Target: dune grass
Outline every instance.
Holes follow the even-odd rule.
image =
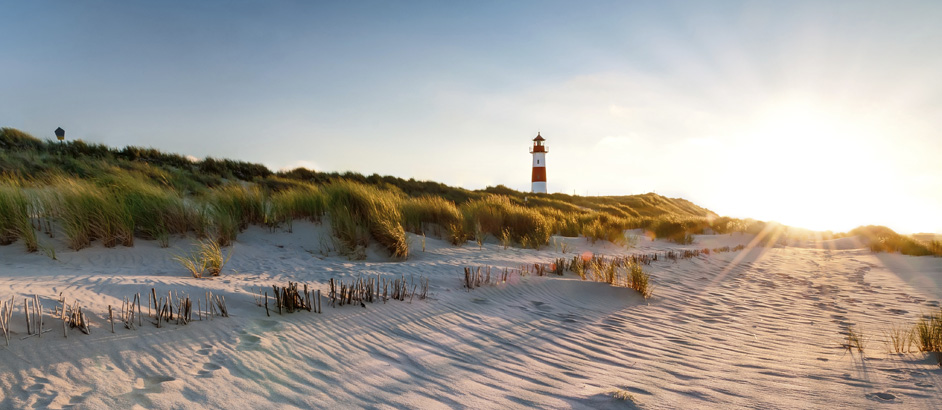
[[[115,199],[120,201],[133,222],[135,234],[145,239],[158,240],[163,248],[169,246],[169,234],[184,234],[190,230],[190,225],[193,217],[189,214],[193,211],[185,205],[183,198],[172,189],[162,188],[148,183],[144,180],[137,178],[123,178],[113,186]]]
[[[860,235],[868,241],[871,251],[876,252],[897,252],[905,255],[918,256],[942,256],[942,245],[936,241],[922,242],[910,236],[901,235],[886,227],[869,225],[871,226],[861,226],[850,231],[849,235]]]
[[[192,252],[174,255],[173,259],[178,262],[195,278],[201,278],[206,272],[213,276],[219,276],[223,268],[231,257],[232,253],[231,248],[228,254],[224,255],[221,246],[214,240],[208,239],[204,239],[197,242],[195,248]]]
[[[463,225],[452,227],[452,235],[453,243],[462,239],[458,233],[465,234],[463,240],[481,238],[485,235],[490,235],[495,238],[507,238],[525,248],[538,248],[548,244],[552,233],[550,223],[538,211],[514,204],[506,197],[494,195],[477,200],[473,200],[461,205],[460,210],[463,220]]]
[[[621,401],[630,403],[634,405],[638,405],[638,401],[635,396],[628,391],[623,389],[614,389],[608,392],[614,399]]]
[[[550,271],[560,275],[566,270],[576,273],[581,279],[607,283],[613,286],[627,287],[636,291],[645,299],[649,299],[653,294],[653,287],[650,276],[643,268],[643,262],[640,258],[633,256],[607,258],[600,255],[575,255],[572,259],[558,258],[550,265]]]
[[[650,275],[643,270],[642,266],[638,263],[632,262],[627,265],[628,271],[628,287],[634,289],[646,299],[649,299],[653,293],[653,287],[650,282]]]
[[[388,251],[391,257],[398,259],[406,259],[409,255],[409,244],[401,221],[402,217],[400,206],[401,199],[396,194],[370,186],[348,181],[336,181],[325,187],[327,208],[333,232],[338,239],[343,250],[349,254],[358,254],[357,250],[366,246],[370,236]]]
[[[856,349],[859,353],[863,353],[864,351],[865,344],[862,333],[859,329],[856,329],[852,326],[847,326],[845,329],[845,342],[841,345],[850,351]]]
[[[908,326],[894,325],[883,331],[888,352],[900,354],[912,352],[914,346],[916,351],[934,355],[938,365],[942,368],[942,308],[934,314],[923,314],[915,324]]]
[[[424,234],[430,228],[439,229],[449,227],[461,221],[461,216],[456,205],[453,202],[441,197],[424,195],[416,198],[406,198],[401,201],[400,209],[402,217],[402,223],[405,229],[416,234]]]
[[[938,313],[930,315],[924,315],[915,325],[913,331],[913,336],[916,346],[923,352],[935,352],[938,363],[942,367],[942,309]]]
[[[915,327],[911,328],[907,328],[903,326],[894,325],[888,329],[884,329],[884,334],[888,352],[897,354],[908,353],[911,351],[914,341],[914,333]]]
[[[315,186],[307,185],[293,188],[283,191],[275,193],[271,196],[271,216],[265,218],[281,222],[293,220],[308,220],[314,222],[320,222],[326,211],[326,196],[323,191]]]
[[[690,244],[693,242],[693,238],[690,233],[691,223],[690,221],[683,221],[671,219],[667,219],[656,223],[653,230],[655,237],[659,239],[665,239],[680,244]]]
[[[169,236],[194,231],[197,237],[213,237],[222,244],[230,244],[247,225],[258,224],[274,229],[304,217],[317,222],[327,211],[327,185],[355,183],[387,192],[397,198],[399,217],[373,218],[369,225],[371,236],[399,255],[403,250],[397,224],[413,232],[446,237],[458,245],[470,239],[498,238],[518,246],[538,248],[546,244],[551,233],[574,237],[581,233],[594,240],[618,240],[626,226],[639,227],[643,218],[712,216],[709,211],[684,201],[651,194],[627,197],[580,197],[561,194],[537,195],[497,186],[474,192],[433,182],[374,175],[366,176],[351,172],[327,173],[301,169],[275,173],[261,165],[225,159],[207,158],[199,160],[139,147],[112,148],[79,140],[63,142],[43,141],[16,129],[4,128],[0,130],[0,171],[34,180],[36,187],[55,185],[55,207],[43,210],[43,216],[67,223],[72,248],[82,248],[99,239],[105,246],[132,245],[135,237],[158,240],[166,247]],[[90,203],[117,202],[92,212]],[[65,190],[63,186],[81,181],[83,185]],[[15,220],[14,211],[3,211]],[[4,236],[13,237],[10,228]]]
[[[36,232],[33,228],[30,217],[31,199],[22,188],[10,181],[0,183],[0,245],[7,245],[19,239],[24,241],[27,252],[36,252],[39,247]]]
[[[133,216],[109,190],[81,180],[66,178],[58,178],[54,184],[55,195],[52,206],[59,218],[70,248],[77,250],[87,247],[95,240],[100,240],[104,247],[113,247],[120,244],[133,247],[134,237],[134,223]]]
[[[43,141],[16,129],[2,128],[0,132],[0,173],[31,181],[31,188],[49,188],[56,200],[29,200],[31,217],[53,218],[66,228],[71,247],[81,249],[97,239],[107,246],[132,245],[135,237],[158,240],[166,247],[169,236],[194,231],[198,238],[212,237],[222,244],[230,244],[248,225],[257,224],[273,229],[285,226],[290,232],[292,220],[309,219],[316,222],[329,211],[328,186],[359,183],[391,197],[389,216],[365,219],[353,209],[347,224],[363,224],[372,240],[380,241],[392,253],[402,256],[405,242],[398,226],[415,233],[443,237],[456,244],[493,237],[504,244],[537,249],[547,244],[551,234],[624,244],[626,229],[645,229],[656,238],[686,244],[708,229],[717,234],[743,232],[761,235],[761,245],[773,245],[791,240],[832,239],[846,234],[816,233],[758,221],[721,217],[684,199],[668,198],[652,193],[627,196],[582,196],[562,194],[534,194],[497,186],[475,192],[434,182],[349,172],[319,172],[301,168],[274,173],[263,165],[225,159],[207,158],[200,160],[140,147],[111,148],[78,140],[64,142]],[[883,227],[862,227],[852,233],[867,236],[874,251],[942,256],[942,242],[923,241],[897,234]],[[11,221],[21,220],[22,206],[9,205],[17,200],[6,190],[7,207],[0,209],[5,226],[0,243],[24,236],[29,250],[35,248],[27,229],[9,228]]]
[[[609,216],[604,214],[595,214],[582,218],[581,234],[594,243],[598,241],[606,241],[617,244],[622,245],[624,238],[624,231],[632,226],[631,221],[625,218]]]

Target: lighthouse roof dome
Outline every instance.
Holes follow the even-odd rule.
[[[541,136],[539,132],[538,133],[537,137],[532,140],[534,141],[544,141],[545,139]]]

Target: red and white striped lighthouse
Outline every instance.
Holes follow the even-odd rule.
[[[548,151],[543,144],[544,139],[538,131],[538,135],[533,139],[534,143],[530,151],[533,156],[532,185],[531,192],[536,193],[547,193],[546,180],[545,156]]]

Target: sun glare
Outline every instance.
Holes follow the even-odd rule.
[[[767,112],[741,140],[740,155],[745,158],[750,169],[740,170],[747,189],[742,190],[742,202],[771,219],[790,225],[817,230],[847,230],[862,224],[877,223],[878,217],[894,210],[888,200],[893,197],[892,175],[884,172],[868,173],[869,165],[882,160],[875,144],[878,139],[878,129],[866,127],[867,120],[809,104],[786,104]]]

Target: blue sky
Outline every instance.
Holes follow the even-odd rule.
[[[682,197],[725,215],[772,220],[817,229],[847,230],[861,224],[883,224],[904,232],[942,232],[942,137],[942,27],[942,2],[698,2],[625,1],[613,2],[195,2],[3,2],[4,25],[0,25],[0,126],[14,127],[48,139],[59,125],[72,137],[115,146],[148,146],[197,157],[214,156],[263,163],[274,169],[302,166],[327,171],[353,171],[433,180],[474,189],[499,184],[522,190],[529,189],[529,143],[538,130],[548,139],[548,187],[551,192],[612,195],[651,192]]]

